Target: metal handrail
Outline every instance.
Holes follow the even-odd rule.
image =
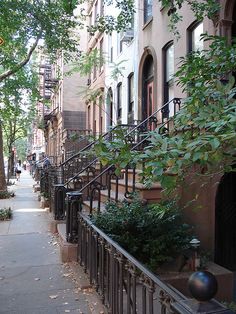
[[[168,106],[174,99],[167,103],[162,107],[157,110],[150,116],[139,124],[124,137],[126,137],[130,136],[133,132],[139,128],[150,120],[150,118],[154,116]],[[83,191],[95,182],[111,169],[114,165],[112,165],[114,164],[110,165],[101,172],[93,179],[85,185],[78,191],[82,192]],[[132,146],[131,151],[135,150],[137,147],[150,137],[150,135],[148,135],[145,137],[138,143],[133,147]],[[159,128],[159,130],[166,126],[170,121],[170,119],[166,121],[162,123],[162,124]],[[73,177],[75,178],[80,174],[77,174]],[[98,160],[98,159],[99,158],[95,159]],[[175,99],[177,99],[176,97]]]
[[[99,139],[98,139],[94,141],[89,144],[83,148],[77,153],[72,156],[68,159],[62,163],[61,162],[61,166],[65,165],[68,162],[77,157],[83,152],[87,150],[95,144],[99,142]],[[123,126],[128,127],[126,126],[130,126],[129,125],[123,124],[119,125],[117,125],[107,132],[100,137],[101,138],[103,138],[107,136],[113,132],[114,130]],[[133,126],[135,125],[130,125],[132,127]]]

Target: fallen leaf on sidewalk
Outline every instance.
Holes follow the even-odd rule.
[[[51,299],[55,299],[59,296],[57,295],[52,295],[48,297]]]
[[[69,277],[73,274],[71,273],[65,273],[64,272],[63,277]]]

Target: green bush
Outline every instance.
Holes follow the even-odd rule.
[[[0,191],[0,199],[7,199],[11,197],[14,197],[15,196],[14,192],[4,191]]]
[[[10,207],[8,208],[3,208],[1,209],[0,207],[0,220],[8,220],[12,218],[12,211]]]
[[[164,202],[157,204],[144,206],[139,199],[134,198],[132,203],[124,202],[119,206],[114,203],[108,203],[105,212],[94,215],[92,218],[93,223],[119,244],[132,255],[149,268],[154,271],[163,263],[170,261],[187,248],[190,238],[190,227],[182,222],[180,211],[174,202]]]

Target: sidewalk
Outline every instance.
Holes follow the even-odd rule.
[[[67,313],[100,314],[105,313],[104,309],[96,293],[93,289],[83,289],[82,284],[84,285],[84,274],[78,266],[67,264],[62,264],[59,257],[59,250],[57,237],[49,232],[50,215],[45,210],[40,208],[36,193],[34,193],[32,187],[35,182],[27,171],[23,171],[20,181],[16,182],[11,188],[15,191],[16,197],[6,200],[0,200],[0,208],[10,206],[13,210],[13,219],[10,221],[0,221],[0,314],[56,314]],[[80,278],[83,278],[83,283],[80,282]],[[76,273],[71,271],[76,268]]]

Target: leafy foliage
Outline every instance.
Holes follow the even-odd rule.
[[[0,191],[0,199],[7,199],[11,197],[14,197],[14,193],[13,192],[5,191]]]
[[[94,147],[96,155],[98,156],[101,162],[105,166],[111,164],[116,166],[116,174],[119,175],[122,168],[124,168],[128,164],[135,164],[137,161],[136,157],[137,152],[132,151],[132,144],[127,136],[127,129],[123,127],[114,129],[112,132],[112,136],[113,136],[112,140],[104,140],[104,137],[100,136],[96,143]]]
[[[3,220],[8,220],[12,218],[12,211],[10,207],[8,208],[0,208],[0,221]]]
[[[123,202],[120,206],[114,203],[108,203],[105,212],[95,215],[92,219],[96,226],[108,234],[113,240],[117,242],[132,255],[144,264],[154,271],[163,263],[171,260],[183,250],[187,247],[189,240],[189,233],[190,229],[187,225],[182,223],[180,212],[174,202],[163,202],[159,204],[144,206],[136,195],[131,203]]]
[[[117,16],[111,15],[102,15],[97,18],[96,21],[95,25],[88,27],[88,30],[91,35],[94,35],[96,31],[108,33],[113,33],[111,32],[115,31],[119,32],[126,28],[128,24],[132,22],[134,11],[135,13],[134,1],[132,0],[105,0],[105,2],[108,6],[111,5],[115,5],[115,9],[116,7],[118,11],[119,12]]]
[[[0,64],[0,81],[2,81],[7,77],[15,73],[29,62],[33,52],[39,44],[39,40],[43,40],[48,53],[55,59],[57,49],[63,49],[65,59],[71,59],[71,52],[76,52],[78,48],[78,38],[72,35],[71,30],[81,25],[81,19],[75,18],[72,12],[65,8],[65,1],[39,1],[35,0],[31,1],[21,0],[1,0],[0,25],[0,29],[5,31],[0,35],[4,38],[4,43],[1,47]]]
[[[206,17],[214,21],[216,21],[219,13],[220,5],[218,1],[212,0],[205,0],[201,1],[195,0],[159,0],[159,2],[161,2],[162,7],[166,9],[168,16],[169,14],[170,20],[169,27],[172,32],[179,38],[180,36],[177,25],[178,25],[178,23],[182,21],[183,17],[181,14],[180,10],[184,4],[185,4],[190,7],[191,10],[195,16],[198,21],[199,21],[203,20],[205,16]]]

